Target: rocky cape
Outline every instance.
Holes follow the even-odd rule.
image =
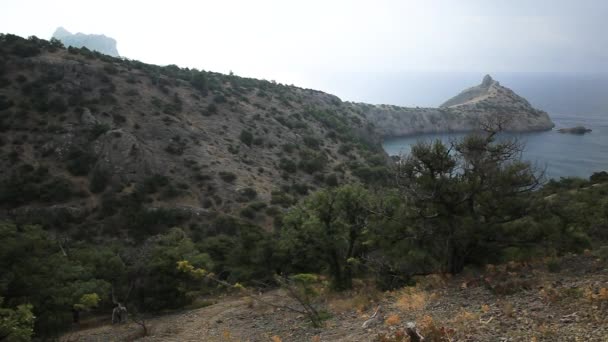
[[[52,37],[61,41],[66,47],[70,46],[78,48],[85,47],[90,50],[99,52],[114,57],[119,57],[116,40],[110,37],[104,35],[98,34],[71,33],[63,27],[58,27]]]
[[[505,130],[518,132],[529,131],[549,130],[553,128],[554,124],[546,112],[536,109],[525,99],[486,75],[480,85],[465,90],[447,101],[438,108],[411,108],[388,105],[373,105],[358,103],[351,103],[350,107],[357,108],[375,127],[377,133],[384,137],[395,137],[426,133],[459,132],[473,131],[480,128],[480,123],[495,117],[502,117],[506,122]]]

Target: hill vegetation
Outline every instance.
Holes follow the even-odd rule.
[[[551,257],[595,248],[600,253],[608,238],[607,174],[598,172],[590,180],[568,179],[543,183],[542,173],[520,159],[521,144],[495,138],[501,121],[486,121],[487,130],[446,146],[440,142],[415,146],[411,154],[393,162],[382,150],[380,134],[356,105],[343,103],[332,95],[281,84],[172,66],[162,67],[102,55],[87,49],[66,48],[59,42],[0,35],[0,114],[1,146],[0,203],[3,221],[0,225],[0,314],[3,319],[0,336],[18,340],[57,335],[83,316],[109,313],[115,302],[123,302],[134,316],[205,304],[205,299],[225,292],[267,286],[289,290],[313,325],[320,325],[327,316],[322,296],[352,290],[360,281],[382,291],[411,285],[420,274],[460,273],[467,267]]]

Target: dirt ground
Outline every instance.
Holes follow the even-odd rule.
[[[62,337],[61,341],[270,341],[408,341],[399,337],[407,322],[415,322],[420,333],[429,341],[608,341],[608,265],[590,255],[565,257],[554,263],[550,273],[545,263],[529,264],[513,264],[487,268],[484,272],[465,272],[457,277],[431,276],[421,279],[418,286],[395,291],[372,294],[366,289],[349,295],[335,296],[326,300],[323,304],[330,314],[323,328],[313,328],[303,315],[265,305],[245,297],[222,298],[217,304],[199,309],[153,317],[147,320],[148,336],[142,336],[142,327],[133,322],[120,325],[107,325],[70,332]],[[262,295],[261,299],[277,304],[296,305],[279,289]],[[381,308],[378,322],[365,329],[361,327],[379,304]]]

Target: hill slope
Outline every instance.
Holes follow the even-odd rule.
[[[0,128],[2,132],[0,187],[0,204],[4,215],[17,220],[64,227],[67,223],[100,234],[139,231],[141,238],[194,217],[215,217],[219,214],[233,216],[269,228],[277,215],[311,190],[358,180],[368,183],[387,182],[390,161],[381,146],[381,137],[415,133],[473,129],[481,117],[501,113],[504,109],[491,107],[490,99],[438,109],[420,109],[347,103],[330,94],[271,82],[169,66],[162,67],[121,59],[34,38],[28,40],[3,34],[0,38]],[[546,113],[534,110],[521,98],[513,97],[512,107],[522,107],[515,129],[547,129],[551,124]],[[507,95],[495,82],[488,87],[502,99]]]
[[[2,171],[0,175],[0,204],[7,215],[25,219],[33,216],[66,215],[76,222],[99,215],[105,219],[117,215],[131,204],[148,208],[172,208],[188,215],[227,214],[239,216],[263,226],[270,226],[272,215],[312,189],[345,182],[360,177],[366,179],[374,178],[374,167],[387,167],[388,158],[381,148],[380,140],[362,116],[343,104],[337,97],[316,91],[234,76],[178,68],[174,66],[160,67],[110,57],[80,49],[64,49],[40,40],[27,40],[7,35],[0,38],[1,74],[0,103],[2,138]]]

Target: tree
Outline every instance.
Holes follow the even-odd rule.
[[[416,229],[415,233],[426,237],[421,241],[427,249],[435,252],[435,256],[442,262],[442,271],[456,273],[462,270],[466,261],[482,255],[481,250],[488,250],[508,242],[508,238],[502,237],[499,231],[501,224],[514,221],[526,215],[528,211],[530,196],[525,196],[540,186],[540,176],[530,164],[520,159],[523,147],[517,140],[496,138],[496,130],[485,133],[472,134],[460,141],[453,142],[448,146],[439,141],[431,143],[420,143],[412,148],[410,155],[405,157],[399,165],[398,170],[399,187],[406,205],[407,216]]]
[[[168,233],[148,238],[137,251],[132,251],[131,255],[127,257],[129,266],[129,285],[123,284],[121,293],[119,293],[119,301],[129,303],[131,311],[135,310],[143,312],[180,307],[190,302],[197,293],[206,290],[196,287],[192,287],[189,278],[184,276],[175,266],[178,261],[186,260],[194,266],[208,269],[212,267],[211,258],[205,253],[201,253],[182,229],[173,227]]]
[[[55,237],[38,226],[19,226],[7,223],[0,223],[0,270],[0,296],[4,297],[6,304],[12,307],[31,304],[31,309],[36,317],[36,333],[42,336],[49,336],[57,333],[69,325],[72,321],[72,310],[75,304],[81,304],[83,298],[90,304],[89,298],[83,296],[87,294],[96,294],[101,300],[106,299],[110,289],[110,283],[97,277],[96,270],[92,265],[80,260],[76,252],[77,248],[71,248]]]
[[[293,209],[284,218],[280,241],[282,248],[286,249],[288,255],[293,256],[296,264],[302,265],[300,270],[304,270],[308,267],[320,264],[314,259],[319,259],[321,265],[327,269],[331,278],[333,288],[340,290],[351,288],[354,268],[363,250],[362,242],[365,237],[368,220],[372,213],[368,209],[371,196],[361,185],[346,185],[341,187],[324,190],[314,193]]]

